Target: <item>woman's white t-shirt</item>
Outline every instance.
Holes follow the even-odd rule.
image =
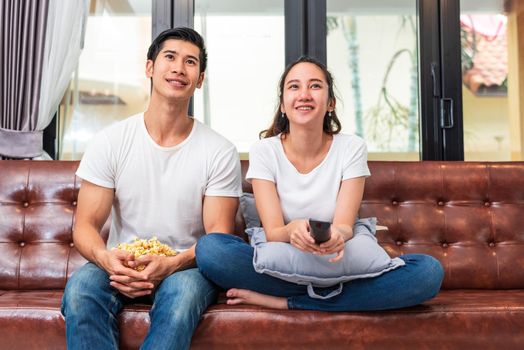
[[[335,134],[329,150],[322,162],[310,172],[306,174],[299,173],[292,163],[287,158],[279,135],[257,141],[250,149],[249,158],[249,167],[245,180],[259,179],[268,180],[275,183],[283,214],[285,225],[293,220],[312,218],[318,220],[332,222],[335,210],[336,202],[341,182],[348,179],[371,175],[367,165],[367,148],[363,139],[355,135]]]

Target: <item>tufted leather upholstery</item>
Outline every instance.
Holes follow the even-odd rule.
[[[194,336],[193,348],[348,348],[466,348],[519,349],[524,347],[524,163],[416,162],[370,162],[371,177],[367,181],[360,216],[377,216],[380,224],[388,226],[390,230],[378,232],[379,241],[392,256],[415,252],[431,254],[442,262],[446,272],[443,291],[433,300],[421,306],[397,311],[370,313],[328,313],[304,311],[279,311],[243,306],[229,307],[223,304],[214,305],[205,314]],[[85,262],[73,246],[71,233],[74,222],[79,182],[74,173],[78,162],[0,161],[0,349],[65,348],[65,331],[60,309],[62,291],[70,274]],[[147,332],[149,306],[131,305],[125,308],[120,317],[122,348],[137,348]],[[243,222],[240,213],[237,217],[237,234],[242,235]],[[244,191],[251,191],[250,184],[243,182]],[[247,161],[242,161],[243,175],[247,169]],[[107,238],[107,224],[102,233]]]
[[[375,162],[370,164],[372,175],[368,180],[361,210],[361,216],[377,216],[381,224],[389,227],[389,232],[379,231],[379,241],[391,255],[397,255],[418,252],[430,254],[441,261],[446,271],[444,289],[470,288],[487,289],[524,289],[524,167],[522,163],[473,163],[451,162],[401,163]]]
[[[26,290],[63,289],[68,278],[75,269],[87,262],[74,248],[72,237],[76,201],[80,184],[74,173],[79,162],[49,162],[3,161],[0,164],[0,249],[3,253],[0,257],[0,290]],[[107,224],[103,233],[107,237]]]

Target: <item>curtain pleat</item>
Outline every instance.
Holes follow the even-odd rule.
[[[41,131],[35,130],[37,123],[44,48],[46,31],[46,23],[49,0],[1,0],[0,5],[0,42],[0,81],[0,157],[29,158],[37,156],[42,153],[41,147],[35,146],[35,140],[41,139]],[[20,137],[16,138],[17,146],[12,145],[12,131],[20,133]]]

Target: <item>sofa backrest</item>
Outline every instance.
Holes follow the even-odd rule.
[[[361,217],[376,216],[381,224],[387,226],[390,230],[377,233],[382,246],[392,255],[411,253],[427,253],[440,260],[445,270],[444,289],[472,288],[487,289],[503,289],[524,288],[524,162],[493,163],[485,162],[369,162],[372,175],[367,181],[360,213]]]
[[[0,162],[0,289],[60,289],[64,287],[67,279],[75,269],[85,263],[74,247],[72,239],[72,230],[79,184],[79,179],[74,176],[78,162],[28,161],[4,161]]]
[[[434,162],[371,162],[369,164],[372,175],[367,181],[360,213],[361,217],[377,216],[380,224],[389,227],[388,231],[378,231],[377,236],[381,245],[393,256],[409,253],[424,253],[432,255],[441,261],[446,271],[444,288],[518,289],[524,286],[524,163]],[[62,289],[73,271],[86,262],[74,248],[72,237],[79,180],[74,174],[79,162],[59,161],[0,161],[0,290],[19,289]],[[237,215],[237,235],[243,232],[241,215]],[[251,185],[243,181],[243,192],[252,192]],[[248,162],[242,160],[242,174],[246,173]],[[102,235],[107,238],[108,227],[106,223]]]

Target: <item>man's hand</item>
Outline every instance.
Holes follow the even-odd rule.
[[[110,284],[113,288],[117,289],[120,293],[132,299],[152,294],[153,290],[157,286],[148,282],[132,282],[126,283],[115,281],[117,279],[125,276],[110,275],[111,280]]]
[[[135,261],[134,255],[131,252],[115,249],[110,251],[105,250],[95,253],[97,264],[101,267],[109,274],[111,280],[110,285],[115,288],[121,293],[131,298],[134,298],[151,294],[151,293],[155,286],[147,281],[139,272],[133,269]]]
[[[151,255],[146,255],[140,257],[133,263],[137,265],[145,265],[145,269],[142,271],[140,273],[144,279],[156,285],[176,271],[178,270],[176,262],[177,262],[177,257],[171,257]]]
[[[174,263],[175,257],[168,257],[152,255],[145,255],[135,259],[131,260],[127,262],[127,265],[132,268],[136,268],[138,266],[145,265],[145,269],[140,272],[133,270],[136,274],[131,275],[121,274],[114,274],[110,275],[111,285],[119,290],[123,294],[132,298],[151,294],[156,287],[167,277],[176,271],[176,264]]]
[[[133,261],[135,256],[131,253],[126,251],[116,249],[110,250],[106,250],[105,248],[94,252],[95,263],[100,267],[106,271],[109,275],[116,274],[126,274],[136,272],[126,264],[129,261]]]

